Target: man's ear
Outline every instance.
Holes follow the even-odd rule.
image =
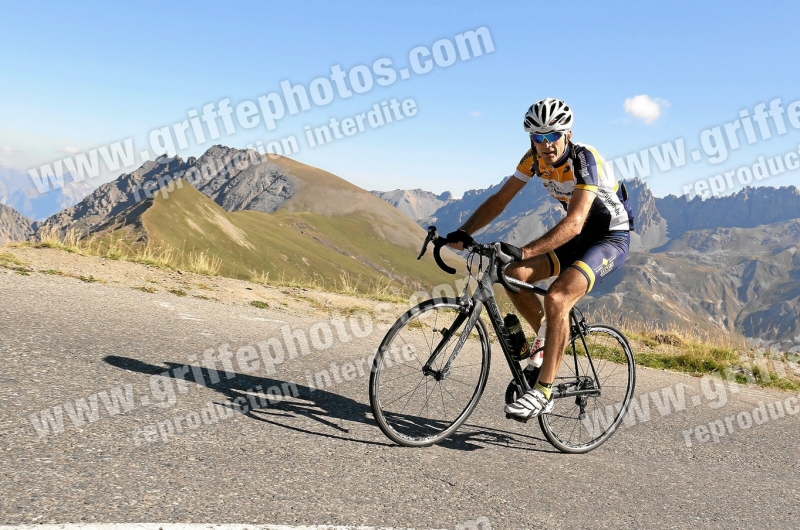
[[[566,134],[567,140],[568,141],[570,141],[572,137],[572,131],[570,130],[568,130]]]

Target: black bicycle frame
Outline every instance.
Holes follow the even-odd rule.
[[[461,313],[447,331],[442,331],[442,338],[423,367],[423,373],[442,379],[448,375],[450,366],[474,327],[484,306],[487,311],[494,330],[499,339],[502,350],[520,394],[527,392],[538,382],[538,370],[534,381],[529,382],[518,362],[512,357],[513,348],[509,332],[505,325],[494,295],[493,284],[498,283],[498,276],[502,272],[489,268],[480,278],[475,292],[469,299],[459,298],[462,303]],[[582,343],[595,380],[600,385],[586,342],[581,323],[572,308],[569,313],[572,331],[570,344],[573,350],[576,377],[579,372],[574,342],[579,336]],[[459,329],[465,318],[469,319],[451,356],[440,371],[431,370],[431,366],[451,337],[455,329]],[[600,395],[600,386],[590,389],[569,391],[558,387],[553,387],[553,398],[561,398],[588,395]],[[515,287],[543,296],[547,294],[547,290],[537,286],[506,277],[506,281]],[[495,263],[494,255],[488,262]]]

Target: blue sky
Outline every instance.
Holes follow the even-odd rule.
[[[229,97],[232,105],[279,90],[282,80],[306,86],[317,77],[329,77],[333,64],[349,70],[387,56],[398,70],[409,65],[409,50],[486,26],[495,51],[343,99],[281,119],[271,132],[261,125],[181,150],[181,157],[197,156],[215,142],[238,147],[295,135],[301,148],[291,157],[330,171],[367,189],[421,188],[437,192],[485,188],[511,173],[529,144],[520,124],[526,108],[536,100],[549,95],[566,100],[576,112],[575,139],[595,146],[608,160],[683,137],[688,153],[699,148],[701,131],[738,119],[739,111],[780,98],[784,106],[800,99],[794,30],[800,11],[798,3],[693,2],[645,3],[636,2],[564,3],[557,8],[530,2],[507,2],[496,6],[478,2],[331,3],[329,2],[130,2],[113,8],[104,3],[2,5],[0,33],[0,164],[25,171],[73,153],[132,137],[137,151],[150,148],[149,131],[185,120],[189,111]],[[657,195],[680,194],[685,184],[799,148],[800,130],[789,125],[786,133],[742,147],[717,166],[703,160],[645,178]],[[353,116],[390,99],[414,99],[417,115],[312,149],[304,139],[303,128]],[[660,103],[660,116],[649,123],[625,111],[625,100],[642,94]],[[800,170],[759,181],[772,186],[800,184]]]

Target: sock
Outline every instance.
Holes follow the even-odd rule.
[[[552,392],[552,383],[548,384],[541,383],[537,383],[534,388],[539,390],[545,397],[548,401],[550,399]]]

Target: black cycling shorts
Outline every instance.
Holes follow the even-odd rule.
[[[627,258],[631,234],[627,231],[612,231],[599,234],[580,234],[562,246],[547,253],[551,266],[551,276],[557,276],[567,267],[572,267],[578,269],[587,279],[588,283],[587,294],[593,287],[596,279],[601,279],[619,267]]]

